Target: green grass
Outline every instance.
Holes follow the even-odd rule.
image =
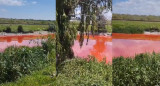
[[[117,85],[122,86],[153,86],[157,85],[159,86],[160,84],[160,54],[155,54],[153,51],[153,54],[142,54],[135,56],[135,58],[131,59],[133,58],[127,58],[121,57],[113,59],[113,65],[112,63],[113,69],[113,85],[115,86],[119,86]]]
[[[122,21],[116,20],[114,20],[112,21],[113,33],[121,33],[136,34],[141,34],[145,32],[143,31],[151,31],[149,32],[155,31],[159,32],[160,30],[160,22],[151,22],[137,21],[126,21],[120,20]]]
[[[14,81],[23,76],[29,74],[33,71],[42,69],[47,66],[55,60],[55,43],[54,39],[53,39],[49,37],[47,41],[46,42],[42,42],[42,47],[39,46],[30,48],[30,47],[23,46],[19,47],[14,46],[8,47],[5,51],[0,53],[0,83],[10,82]]]
[[[96,61],[91,61],[87,62],[86,60],[78,59],[71,59],[73,60],[68,60],[63,63],[60,68],[60,72],[58,76],[59,77],[54,77],[55,73],[56,73],[55,68],[55,63],[54,63],[46,68],[42,69],[44,70],[34,72],[30,75],[25,76],[21,78],[15,82],[7,83],[3,84],[3,86],[112,86],[112,67],[111,65],[107,65],[104,63],[99,63]]]
[[[40,31],[47,30],[49,26],[50,25],[22,25],[24,32],[29,32]],[[11,32],[15,33],[18,32],[17,29],[19,25],[17,24],[0,24],[0,32],[3,32],[3,30],[7,29],[5,28],[9,26],[11,28]]]

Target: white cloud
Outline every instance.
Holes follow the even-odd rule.
[[[24,5],[24,0],[0,0],[0,5],[15,6],[20,6]]]
[[[32,4],[37,4],[37,2],[35,1],[33,1]]]
[[[129,1],[120,2],[113,5],[113,13],[127,14],[131,14],[146,15],[160,15],[160,0],[127,0]]]
[[[112,12],[110,11],[106,12],[105,9],[102,13],[107,20],[111,20],[112,18]]]

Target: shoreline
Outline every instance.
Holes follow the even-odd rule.
[[[57,33],[55,32],[41,31],[36,31],[32,33],[12,33],[0,32],[0,36],[17,36],[30,35],[45,35]],[[106,36],[112,36],[112,33],[96,33],[93,35]],[[78,30],[77,35],[80,35],[80,32]],[[90,35],[92,35],[91,31],[89,34]],[[84,34],[86,34],[85,32]]]

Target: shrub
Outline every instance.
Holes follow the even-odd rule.
[[[87,60],[81,59],[71,59],[73,60],[68,60],[63,63],[65,64],[62,64],[59,71],[60,71],[60,72],[55,83],[59,86],[66,85],[74,86],[78,85],[85,86],[112,86],[112,66],[110,65],[108,65],[102,62],[103,63],[100,63],[95,60],[85,61]]]
[[[17,29],[18,33],[24,32],[22,25],[19,25]]]
[[[52,32],[56,31],[55,28],[55,26],[53,25],[49,25],[47,32],[48,31]]]
[[[8,25],[6,28],[7,29],[2,32],[11,33],[11,29]]]
[[[28,74],[32,71],[36,69],[39,69],[43,67],[45,62],[47,62],[46,59],[46,54],[44,54],[44,50],[40,47],[35,47],[31,48],[27,47],[19,47],[21,48],[14,47],[10,47],[8,48],[3,52],[5,53],[1,53],[0,66],[0,83],[4,82],[13,81],[17,79],[17,78],[22,76],[24,74]]]
[[[128,58],[120,57],[113,59],[113,64],[112,62],[113,68],[113,85],[116,86],[118,85],[123,86],[156,86],[160,85],[160,71],[159,73],[160,69],[160,54],[156,54],[155,53],[151,54],[142,54],[135,56],[134,60],[133,58]]]
[[[112,33],[112,26],[110,25],[105,25],[105,29],[106,29],[108,33]]]
[[[55,58],[55,49],[54,40],[52,39],[48,39],[48,41],[42,43],[42,47],[31,47],[33,48],[27,47],[15,47],[13,46],[8,48],[2,53],[0,53],[0,83],[8,82],[13,81],[14,81],[23,75],[28,74],[30,74],[32,71],[37,70],[44,68],[44,67],[52,62]]]

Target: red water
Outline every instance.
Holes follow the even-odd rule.
[[[93,36],[95,37],[90,36],[88,43],[88,45],[86,45],[87,40],[85,39],[88,37],[85,37],[83,46],[80,48],[78,40],[77,42],[76,40],[72,48],[74,52],[74,55],[82,58],[87,58],[88,56],[89,55],[94,56],[96,57],[98,61],[102,61],[102,59],[106,58],[106,63],[111,62],[112,62],[112,37],[110,36]],[[45,38],[48,36],[46,35],[25,35],[21,36],[0,36],[0,52],[3,52],[7,47],[15,45],[16,46],[27,46],[31,47],[36,46],[41,46],[41,44],[40,44],[42,40],[41,37]],[[77,36],[77,40],[79,37],[80,36]]]
[[[117,57],[121,56],[128,57],[133,57],[137,54],[144,53],[152,53],[154,51],[158,53],[160,52],[160,35],[153,35],[137,34],[120,34],[114,33],[112,34],[113,40],[112,39],[113,47],[112,45],[113,51],[113,57]]]

